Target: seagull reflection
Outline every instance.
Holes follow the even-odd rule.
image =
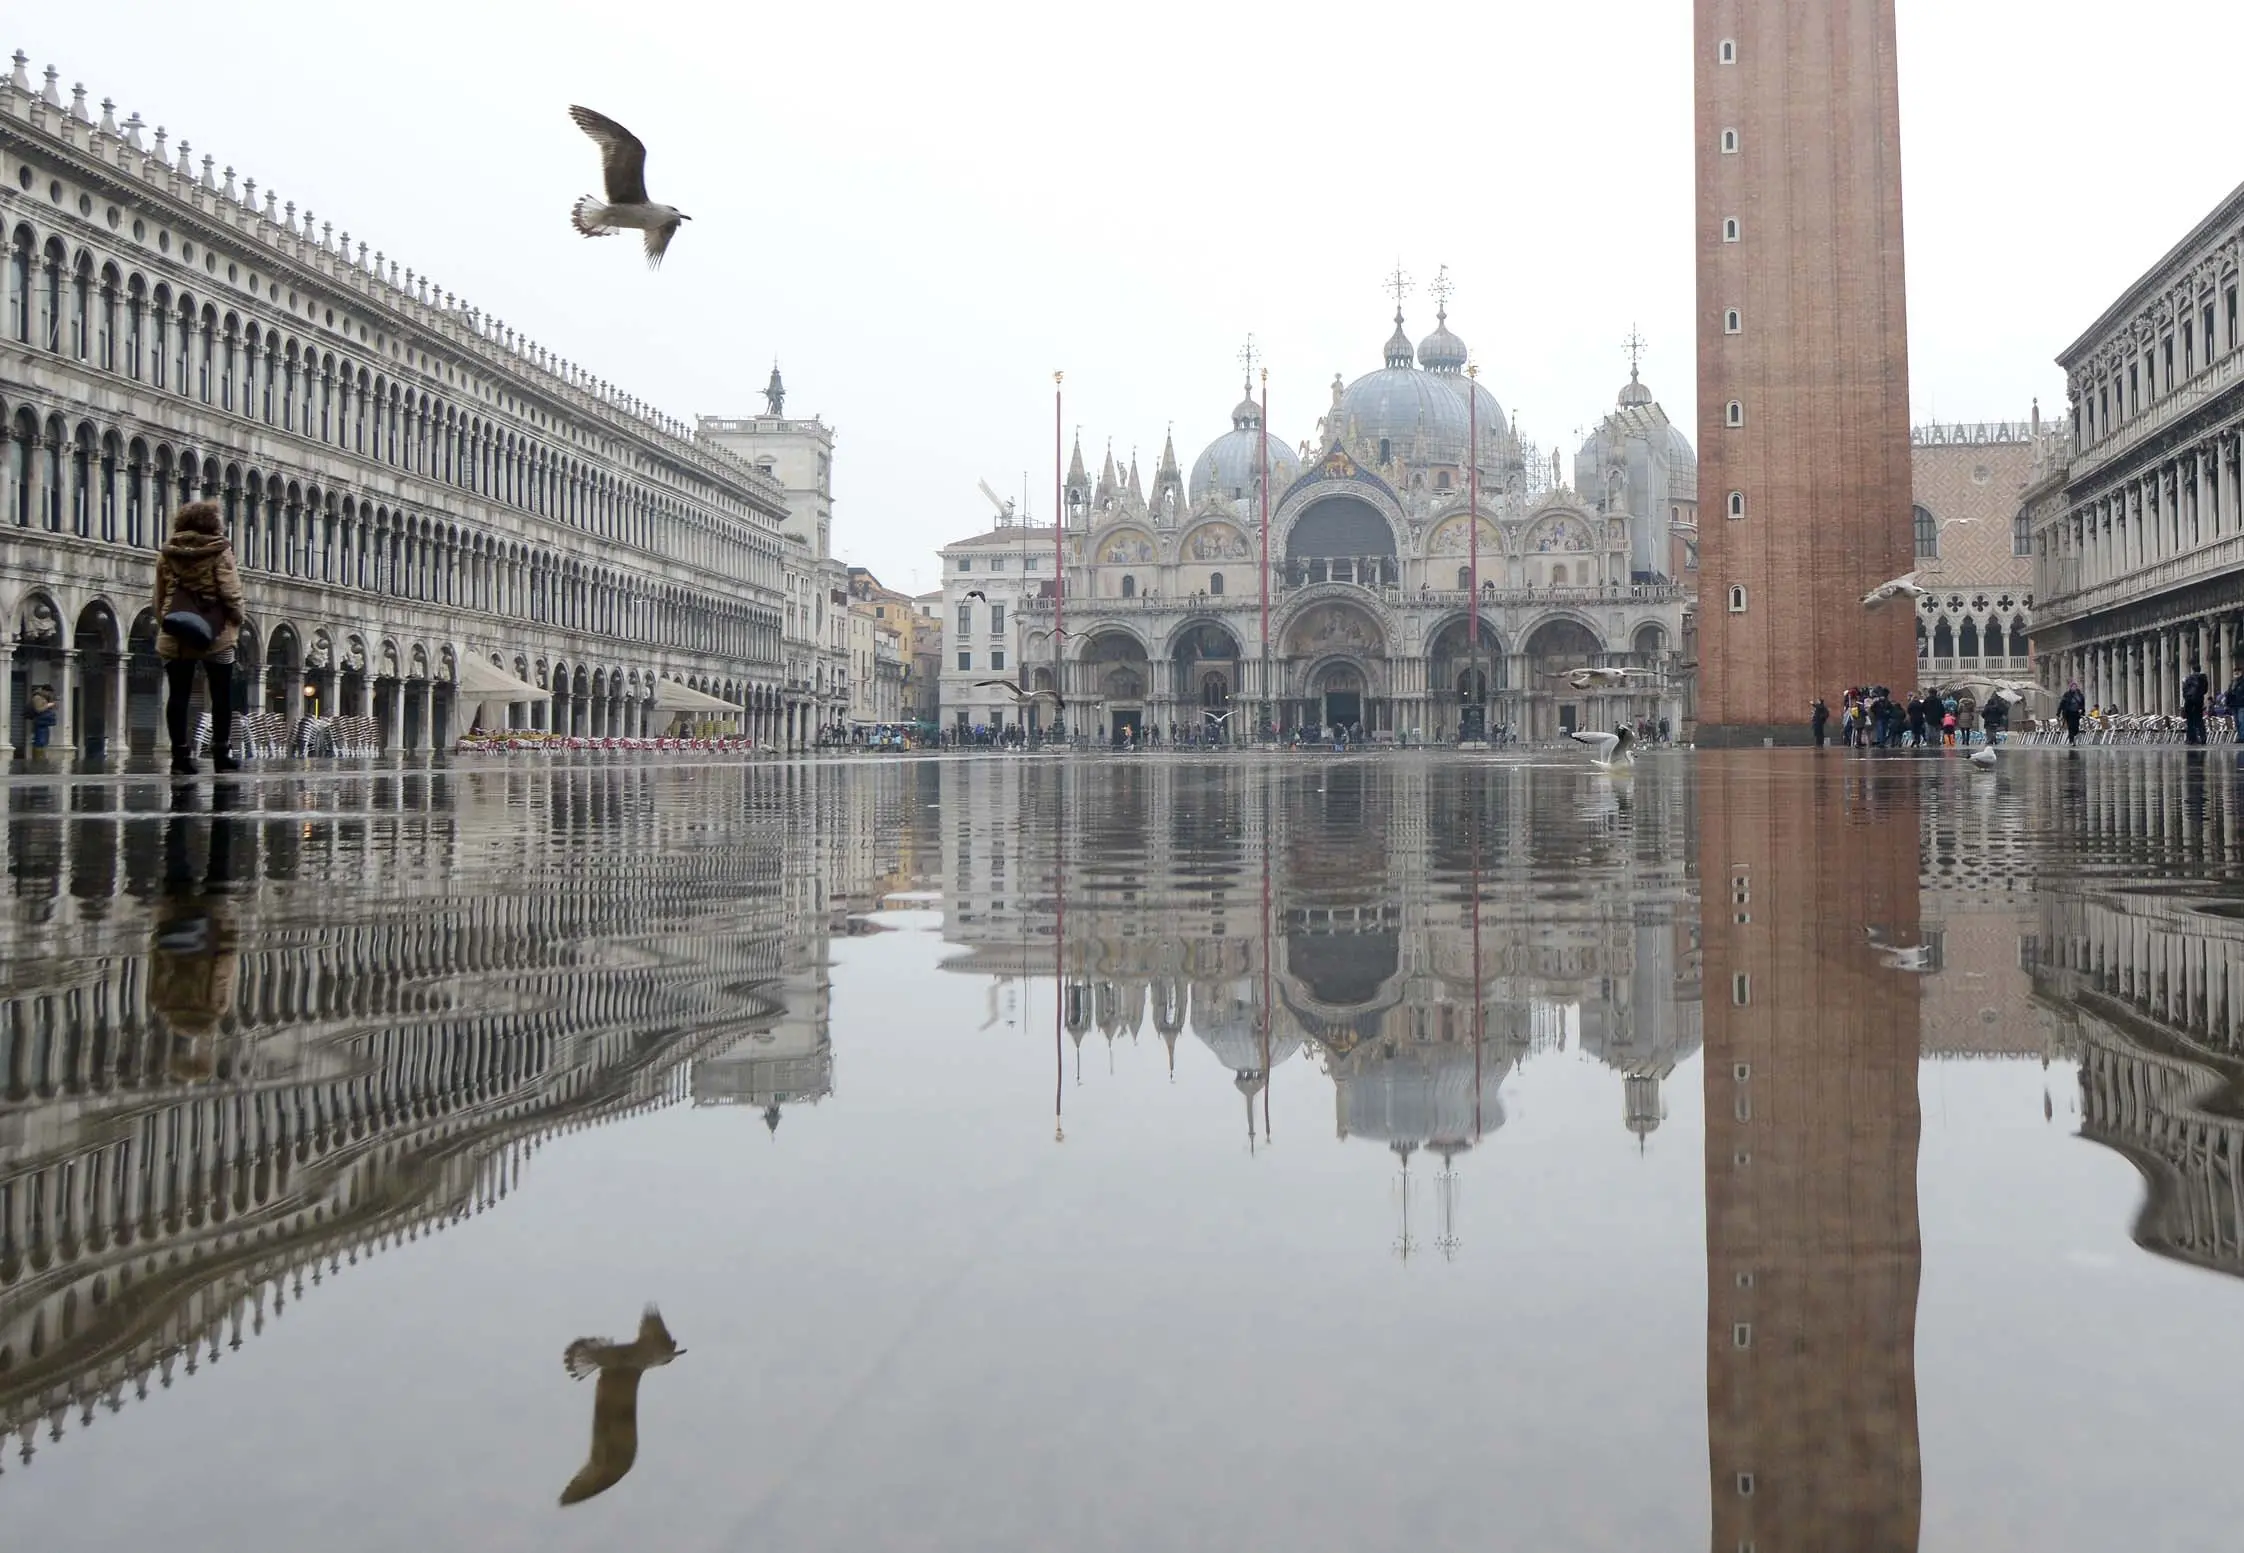
[[[647,1369],[668,1364],[683,1352],[667,1329],[655,1304],[648,1304],[635,1341],[624,1345],[605,1338],[579,1338],[565,1350],[564,1365],[573,1380],[598,1372],[595,1391],[591,1448],[586,1463],[562,1492],[560,1505],[574,1505],[608,1490],[629,1473],[635,1462],[638,1446],[637,1404],[641,1377]]]

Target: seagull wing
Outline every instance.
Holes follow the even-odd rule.
[[[1577,731],[1572,734],[1573,740],[1590,748],[1598,762],[1609,764],[1622,743],[1621,736],[1603,731]]]
[[[569,111],[574,122],[601,147],[605,198],[608,204],[647,204],[648,200],[644,182],[645,147],[639,139],[614,120],[582,106],[572,106]],[[657,259],[660,255],[650,233],[649,248]]]
[[[659,227],[645,229],[644,244],[649,269],[659,269],[668,246],[681,224],[674,219]]]
[[[1004,688],[1017,702],[1028,698],[1021,687],[1011,680],[976,681],[976,688]]]
[[[636,1342],[643,1345],[657,1344],[668,1347],[675,1347],[675,1341],[668,1331],[657,1306],[650,1303],[645,1309]]]

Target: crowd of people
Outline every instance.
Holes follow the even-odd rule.
[[[1852,686],[1842,694],[1837,737],[1842,746],[1860,748],[1912,748],[1998,742],[2008,730],[2011,707],[2001,696],[1988,696],[1983,706],[1971,690],[1918,689],[1899,696],[1883,685]],[[1811,728],[1818,747],[1830,741],[1831,708],[1820,697],[1811,706]]]

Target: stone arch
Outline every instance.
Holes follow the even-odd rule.
[[[1396,561],[1402,550],[1399,519],[1363,492],[1353,489],[1321,492],[1306,500],[1286,523],[1282,551],[1285,580],[1294,585],[1312,584],[1334,579],[1391,583],[1400,579]]]

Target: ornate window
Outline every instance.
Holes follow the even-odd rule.
[[[1135,598],[1137,594],[1137,587],[1135,578],[1131,575],[1126,575],[1122,578],[1121,587],[1121,597],[1125,599]]]
[[[1921,504],[1912,508],[1914,529],[1915,553],[1919,559],[1937,558],[1939,553],[1939,525],[1933,514]]]
[[[1222,572],[1211,573],[1208,591],[1212,596],[1222,596],[1225,591],[1224,578]]]
[[[2022,508],[2013,519],[2013,546],[2014,556],[2030,556],[2033,552],[2033,538],[2030,514]]]

